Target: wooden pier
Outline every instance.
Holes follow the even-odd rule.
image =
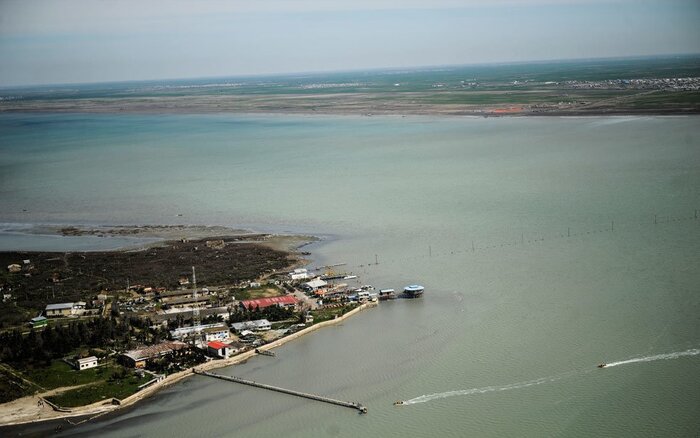
[[[253,381],[232,376],[227,376],[209,372],[193,369],[193,373],[211,377],[251,386],[296,396],[354,409],[358,410],[362,414],[367,413],[367,408],[358,403],[342,401],[329,398],[322,396],[283,388],[271,385],[264,384]]]

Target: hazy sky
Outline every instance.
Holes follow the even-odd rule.
[[[0,0],[0,86],[28,84],[87,82],[342,70],[536,60],[685,53],[700,53],[700,0],[268,0],[114,1],[84,0]]]

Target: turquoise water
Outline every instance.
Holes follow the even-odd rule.
[[[416,282],[427,286],[424,298],[385,303],[334,328],[324,329],[280,348],[276,359],[261,357],[221,372],[365,404],[370,415],[199,377],[174,386],[134,409],[64,432],[68,435],[143,436],[277,436],[692,436],[700,433],[697,414],[700,403],[700,294],[700,221],[694,217],[700,206],[700,131],[697,117],[639,118],[425,118],[46,115],[1,115],[0,120],[0,223],[172,224],[189,223],[320,234],[327,239],[311,247],[316,263],[346,262],[363,284],[397,288]],[[599,362],[618,363],[607,369],[596,369]],[[398,399],[410,402],[404,407],[391,406]]]

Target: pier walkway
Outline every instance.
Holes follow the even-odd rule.
[[[264,384],[253,381],[232,376],[227,376],[210,372],[193,369],[194,374],[207,376],[220,379],[278,392],[305,398],[345,407],[356,409],[362,414],[367,413],[367,408],[358,403],[342,401],[329,398],[322,396],[283,388],[271,385]]]

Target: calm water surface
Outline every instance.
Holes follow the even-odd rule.
[[[312,248],[316,263],[343,263],[365,283],[396,288],[416,282],[426,285],[425,298],[384,303],[345,322],[279,348],[276,358],[260,357],[220,372],[366,404],[370,415],[360,416],[350,410],[199,377],[175,385],[134,409],[64,432],[66,436],[402,437],[407,436],[695,436],[700,434],[700,293],[700,221],[694,218],[700,206],[700,129],[697,117],[649,118],[533,118],[473,119],[321,117],[2,115],[0,119],[0,223],[174,224],[178,223],[241,226],[262,230],[315,233],[329,237]],[[599,362],[623,362],[602,370],[595,368]],[[402,407],[391,406],[398,399],[410,402]]]

